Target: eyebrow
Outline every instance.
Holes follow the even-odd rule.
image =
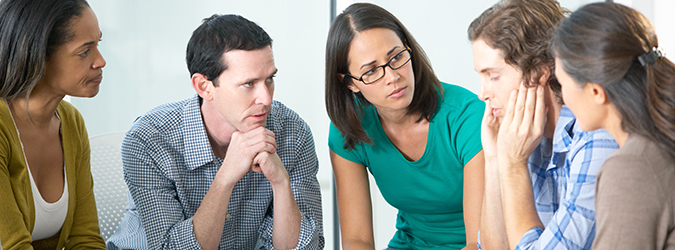
[[[243,81],[241,81],[242,85],[244,83],[246,83],[254,82],[260,79],[258,78],[249,78]],[[275,68],[275,71],[273,73],[266,77],[267,78],[271,77],[277,74],[278,70],[278,69]]]
[[[499,70],[498,69],[493,67],[486,67],[488,68],[484,68],[479,71],[479,73],[495,72]]]
[[[362,69],[365,67],[372,65],[377,61],[375,60],[372,61],[362,65],[359,69],[361,70]],[[386,55],[389,56],[398,48],[401,46],[396,46],[394,47],[389,51],[388,51]]]
[[[91,41],[87,42],[78,47],[78,49],[84,47],[89,46],[95,44],[96,41]],[[100,32],[99,37],[98,41],[99,40],[102,39],[102,32]]]

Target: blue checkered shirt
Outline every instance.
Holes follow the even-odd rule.
[[[574,116],[569,108],[563,106],[557,122],[553,139],[544,138],[539,146],[528,159],[528,165],[532,182],[536,208],[545,229],[534,227],[524,234],[516,248],[522,250],[547,249],[591,249],[592,242],[595,236],[595,208],[594,201],[596,176],[606,158],[619,147],[612,136],[605,130],[587,131],[582,131],[579,127]]]
[[[156,107],[136,120],[122,143],[122,153],[125,180],[132,198],[128,211],[117,231],[107,242],[109,249],[119,248],[126,249],[201,249],[194,235],[192,219],[223,161],[213,154],[201,116],[199,98],[196,94],[193,98]],[[322,249],[324,244],[320,190],[317,178],[318,164],[311,132],[307,124],[294,112],[279,102],[274,101],[265,126],[274,133],[277,144],[277,152],[289,174],[292,190],[302,216],[297,249]],[[273,213],[272,188],[263,174],[249,171],[233,188],[219,249],[273,249],[272,236]]]

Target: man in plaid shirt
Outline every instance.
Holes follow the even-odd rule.
[[[256,24],[238,15],[215,15],[206,19],[194,32],[188,44],[186,60],[196,96],[185,100],[161,105],[139,117],[126,135],[122,145],[124,174],[131,198],[127,213],[116,233],[106,242],[110,249],[322,249],[324,244],[322,222],[320,190],[316,177],[318,166],[312,134],[306,123],[293,111],[273,99],[275,67],[271,45],[272,40],[264,30]]]
[[[475,70],[481,75],[481,88],[479,97],[487,102],[481,133],[486,162],[485,177],[485,190],[479,235],[479,247],[485,249],[590,249],[595,235],[595,212],[594,200],[596,176],[604,160],[619,147],[606,130],[584,132],[571,111],[562,103],[561,88],[554,75],[554,59],[548,52],[548,46],[556,23],[564,18],[567,11],[554,0],[503,0],[489,8],[473,21],[469,28],[469,38],[472,43]]]

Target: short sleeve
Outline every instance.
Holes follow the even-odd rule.
[[[330,124],[328,144],[330,149],[338,155],[347,160],[364,165],[367,165],[367,161],[363,152],[364,148],[360,145],[356,145],[355,149],[351,150],[345,148],[345,138],[341,134],[339,130],[331,122]]]
[[[460,111],[460,116],[458,116],[453,125],[455,138],[454,144],[455,144],[459,154],[460,159],[463,164],[466,164],[482,149],[481,138],[480,139],[482,116],[485,108],[485,103],[481,101],[473,94],[473,98],[468,98]]]

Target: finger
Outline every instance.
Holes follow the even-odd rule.
[[[529,131],[534,121],[535,107],[536,103],[537,93],[538,86],[536,84],[535,86],[527,88],[527,92],[526,97],[522,122],[520,126],[521,131]]]
[[[537,87],[536,94],[536,104],[534,116],[534,125],[535,131],[541,131],[538,133],[542,133],[545,125],[546,117],[546,109],[544,99],[544,86],[540,85]]]
[[[519,89],[515,105],[513,112],[513,119],[510,125],[513,130],[518,129],[522,122],[524,113],[526,98],[527,100],[527,87],[523,84],[521,82]]]
[[[487,124],[494,119],[493,110],[490,106],[489,104],[489,100],[486,100],[485,103],[485,107],[483,119],[483,124]]]
[[[274,132],[268,129],[265,129],[265,133],[267,141],[269,141],[273,145],[276,150],[277,146],[277,145]],[[274,153],[273,151],[272,153]]]
[[[254,172],[261,173],[262,171],[262,169],[259,164],[253,164],[250,169],[250,170]]]
[[[501,127],[502,126],[508,126],[512,123],[513,119],[515,106],[517,97],[519,91],[517,90],[513,90],[510,95],[509,98],[508,103],[506,107],[506,111],[503,118]]]

